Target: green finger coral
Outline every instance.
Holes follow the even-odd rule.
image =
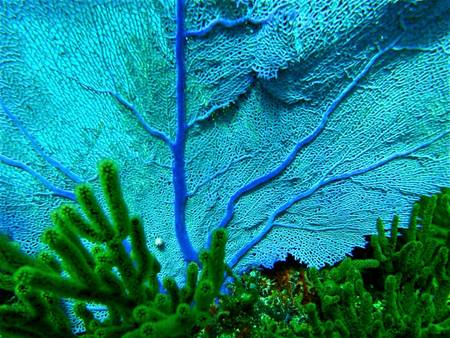
[[[450,306],[449,302],[450,286],[449,270],[450,218],[450,189],[443,189],[441,193],[430,197],[423,197],[414,206],[408,229],[398,229],[399,217],[395,216],[388,230],[381,218],[377,223],[378,234],[371,237],[370,245],[360,253],[358,259],[348,257],[337,265],[320,270],[304,268],[278,271],[273,279],[254,273],[243,277],[245,287],[256,289],[260,298],[256,304],[253,313],[246,319],[248,327],[252,327],[251,336],[264,337],[442,337],[450,335]],[[228,320],[240,316],[232,307],[239,306],[238,297],[227,299],[223,311],[234,314]]]
[[[44,231],[42,240],[49,248],[34,257],[25,254],[5,236],[0,237],[0,337],[120,337],[131,338],[154,337],[440,337],[450,334],[450,309],[449,304],[450,284],[449,267],[450,189],[443,189],[440,194],[423,198],[413,206],[408,229],[399,229],[400,218],[396,215],[388,227],[381,218],[377,222],[377,234],[370,237],[368,248],[356,258],[348,257],[335,266],[322,269],[278,270],[272,280],[265,271],[254,271],[236,277],[224,261],[228,234],[223,228],[213,232],[210,247],[199,254],[201,266],[195,262],[187,263],[184,284],[179,286],[174,278],[167,276],[160,280],[161,264],[147,248],[143,222],[140,217],[129,214],[121,188],[118,167],[113,161],[106,160],[99,163],[99,176],[108,213],[102,206],[90,185],[80,184],[76,190],[79,207],[74,204],[61,206],[52,213],[53,226]],[[229,294],[220,294],[225,284],[230,290]],[[124,243],[125,239],[131,243],[130,251]],[[224,283],[227,276],[235,282]],[[83,325],[74,327],[78,320]]]
[[[180,289],[173,278],[164,278],[164,294],[158,279],[160,264],[147,248],[142,221],[139,217],[129,215],[121,190],[118,167],[113,161],[105,160],[99,164],[99,175],[104,195],[111,217],[111,221],[97,199],[91,186],[81,183],[76,190],[77,200],[85,215],[80,214],[75,205],[63,205],[51,214],[54,226],[44,232],[42,239],[51,250],[33,258],[22,253],[17,246],[5,237],[0,237],[0,288],[12,297],[0,306],[0,334],[9,337],[46,337],[75,336],[66,312],[71,311],[84,323],[85,337],[173,337],[189,335],[194,327],[198,328],[209,323],[209,309],[218,295],[224,280],[225,272],[224,258],[226,239],[226,232],[222,229],[214,232],[211,249],[204,253],[212,259],[204,261],[200,276],[198,264],[191,262],[187,268],[186,285]],[[108,315],[102,320],[96,319],[95,311],[100,309]],[[131,241],[131,253],[127,251],[122,241],[128,237]],[[77,300],[72,308],[63,305],[62,300]]]

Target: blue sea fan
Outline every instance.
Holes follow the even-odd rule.
[[[73,199],[73,186],[86,180],[97,186],[96,165],[101,158],[114,158],[121,166],[123,188],[130,211],[143,215],[149,245],[156,253],[164,273],[182,278],[185,261],[197,260],[198,251],[207,244],[212,230],[222,226],[229,230],[227,262],[238,271],[257,265],[270,266],[277,260],[284,259],[288,253],[311,266],[319,267],[339,261],[356,246],[364,246],[364,235],[376,233],[375,218],[390,219],[395,212],[406,226],[412,202],[422,193],[434,193],[450,182],[449,43],[449,1],[353,1],[323,0],[185,1],[179,0],[139,1],[113,0],[107,1],[11,0],[0,3],[0,229],[19,241],[25,251],[35,253],[40,247],[39,235],[49,223],[49,212],[62,202]],[[154,243],[158,237],[165,245],[159,250]]]

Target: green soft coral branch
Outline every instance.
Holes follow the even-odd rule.
[[[414,205],[408,229],[399,229],[399,217],[394,215],[389,232],[381,218],[377,222],[377,235],[371,236],[370,245],[362,252],[355,252],[359,259],[348,257],[337,265],[319,270],[312,268],[298,268],[290,262],[269,273],[253,271],[242,276],[241,283],[232,284],[232,297],[222,298],[220,328],[216,330],[217,335],[223,331],[251,328],[251,336],[296,337],[418,337],[442,337],[450,335],[450,286],[449,269],[450,219],[450,189],[442,189],[442,193],[429,197],[423,197]],[[251,311],[243,301],[243,295],[253,292],[257,300]]]
[[[42,252],[35,258],[23,254],[17,245],[0,236],[0,289],[7,296],[0,299],[0,334],[9,337],[75,337],[62,300],[70,298],[74,300],[73,312],[84,324],[86,337],[176,337],[193,336],[195,331],[210,335],[230,311],[225,304],[239,304],[248,315],[258,298],[241,284],[241,293],[233,297],[221,297],[219,304],[215,304],[226,275],[236,278],[224,262],[227,233],[223,228],[213,232],[210,249],[199,253],[202,269],[193,261],[186,266],[186,284],[180,288],[173,278],[165,278],[162,284],[167,292],[161,293],[158,275],[162,267],[147,247],[142,219],[129,214],[120,186],[119,171],[114,161],[106,160],[99,164],[99,177],[112,220],[101,207],[90,185],[82,184],[76,189],[78,200],[84,215],[78,211],[76,205],[62,205],[51,214],[54,225],[43,233],[43,240],[50,249]],[[302,314],[302,323],[291,326],[294,334],[306,337],[424,337],[445,335],[450,332],[448,296],[450,292],[449,261],[450,190],[444,189],[440,195],[423,198],[414,206],[408,230],[398,229],[399,218],[395,215],[388,234],[381,218],[377,223],[377,235],[371,237],[370,246],[373,257],[362,259],[347,258],[334,268],[321,270],[309,269],[305,271],[305,282],[312,298],[304,304],[306,294],[300,294],[295,304],[297,312]],[[262,322],[254,329],[256,333],[268,330],[275,335],[290,335],[267,315],[257,317]],[[92,303],[99,304],[109,314],[105,320],[100,321],[89,308]],[[127,238],[131,243],[131,252],[126,251],[122,241]],[[113,215],[112,208],[119,212]]]
[[[424,197],[414,205],[408,230],[398,230],[399,219],[396,215],[392,222],[389,236],[387,236],[384,223],[380,218],[377,223],[378,234],[370,239],[373,258],[358,260],[348,258],[332,269],[320,271],[313,269],[307,271],[309,279],[312,283],[318,299],[304,307],[303,311],[308,317],[308,322],[302,325],[301,331],[304,336],[317,337],[417,337],[444,336],[450,334],[450,310],[448,299],[450,293],[449,260],[450,190],[443,188],[442,193],[429,197]],[[375,275],[379,280],[378,286]]]
[[[111,215],[110,221],[95,196],[92,185],[80,184],[76,189],[77,200],[84,214],[79,213],[75,205],[63,205],[52,213],[53,226],[44,232],[43,240],[56,255],[44,251],[35,259],[24,254],[5,237],[0,238],[0,288],[15,295],[13,303],[0,305],[0,333],[11,337],[18,336],[43,337],[54,336],[74,336],[70,329],[70,322],[61,301],[68,298],[77,300],[72,311],[84,324],[86,337],[102,336],[113,337],[172,337],[189,335],[194,326],[203,327],[210,323],[211,317],[208,311],[213,304],[224,281],[226,232],[222,229],[213,233],[213,244],[210,250],[205,252],[201,273],[197,264],[192,262],[187,267],[186,285],[180,289],[173,278],[165,278],[163,284],[168,294],[161,294],[157,275],[162,267],[147,247],[142,221],[138,216],[130,216],[120,186],[119,169],[112,160],[104,160],[99,165],[99,175],[105,199]],[[105,321],[98,320],[88,308],[87,303],[102,304],[109,313]],[[131,239],[131,253],[127,252],[123,244],[125,238]],[[84,245],[85,241],[90,241],[92,245]]]

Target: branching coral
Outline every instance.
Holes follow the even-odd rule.
[[[423,198],[414,206],[408,230],[398,229],[399,217],[394,217],[388,236],[385,225],[380,218],[377,223],[378,234],[371,237],[367,257],[359,259],[347,258],[336,266],[319,271],[315,269],[287,270],[278,281],[282,289],[275,288],[276,283],[254,271],[230,285],[230,295],[220,296],[225,276],[233,274],[224,262],[227,233],[222,228],[213,233],[210,249],[200,253],[201,270],[196,262],[187,264],[185,284],[181,289],[173,278],[165,277],[161,284],[158,278],[161,266],[147,248],[141,218],[130,215],[121,190],[118,167],[113,161],[105,160],[99,164],[99,176],[110,217],[105,212],[89,184],[80,184],[76,189],[76,197],[84,215],[73,205],[62,205],[51,214],[54,225],[43,233],[43,240],[50,248],[34,257],[22,253],[17,245],[4,236],[0,238],[0,334],[9,337],[74,337],[73,322],[67,314],[71,311],[84,323],[85,337],[214,337],[232,332],[240,337],[294,337],[419,337],[442,336],[450,332],[448,296],[450,292],[449,251],[450,190],[445,188],[441,194]],[[102,320],[94,313],[99,305],[107,315]],[[124,240],[130,241],[131,250],[127,250]]]
[[[357,259],[348,257],[336,266],[320,270],[300,268],[290,268],[281,281],[271,274],[255,272],[243,276],[242,281],[247,290],[260,296],[246,319],[234,324],[219,323],[224,330],[230,327],[239,328],[241,333],[251,329],[251,334],[242,336],[273,337],[431,337],[449,336],[450,328],[450,309],[448,301],[450,292],[449,262],[450,189],[443,189],[442,193],[431,197],[424,197],[414,205],[408,229],[398,229],[399,217],[394,217],[388,237],[383,220],[377,222],[378,234],[371,237],[370,246],[363,251],[365,256]],[[223,313],[229,314],[228,321],[242,317],[233,307],[242,307],[240,296],[223,300]],[[233,290],[236,296],[244,293],[236,286]],[[287,285],[296,285],[295,292],[289,292]],[[285,285],[280,290],[272,286]]]
[[[16,294],[11,300],[0,305],[0,332],[10,337],[47,337],[74,336],[61,299],[75,299],[74,312],[84,323],[87,337],[172,337],[189,335],[194,326],[207,326],[211,316],[208,311],[217,296],[224,279],[225,271],[224,257],[227,235],[224,230],[214,231],[211,248],[201,254],[202,269],[199,276],[199,266],[192,261],[187,267],[186,285],[180,289],[173,278],[165,278],[162,284],[166,291],[162,293],[157,276],[161,266],[147,248],[141,219],[136,216],[130,216],[121,191],[118,168],[114,162],[106,160],[99,164],[99,175],[104,194],[111,216],[110,221],[96,198],[90,184],[79,184],[76,190],[76,196],[85,216],[80,213],[74,205],[63,205],[51,214],[54,225],[43,233],[43,240],[51,249],[34,258],[25,255],[5,237],[0,238],[0,288]],[[104,320],[96,319],[87,303],[101,304],[106,307],[109,316]],[[131,238],[131,255],[127,252],[123,243],[126,238]]]

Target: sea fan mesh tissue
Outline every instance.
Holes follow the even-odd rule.
[[[228,228],[227,262],[239,272],[251,266],[269,266],[289,253],[308,265],[318,267],[339,261],[356,246],[364,246],[364,235],[375,233],[376,218],[390,219],[397,213],[405,227],[412,203],[422,194],[432,194],[450,183],[450,154],[449,1],[234,0],[147,1],[107,0],[102,1],[14,0],[0,2],[0,230],[17,240],[26,252],[35,253],[40,247],[39,235],[49,223],[49,211],[73,198],[74,185],[87,180],[98,188],[96,165],[101,158],[111,158],[119,163],[125,198],[132,213],[143,215],[149,245],[162,264],[162,273],[182,279],[186,260],[196,260],[199,250],[207,245],[213,228]],[[155,238],[163,239],[164,249],[155,247]]]

